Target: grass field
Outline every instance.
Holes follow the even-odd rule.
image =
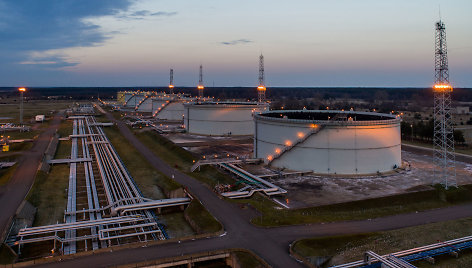
[[[72,101],[54,101],[38,100],[33,101],[24,101],[23,118],[24,122],[27,123],[34,119],[34,115],[43,114],[47,117],[51,116],[51,112],[60,110],[65,109],[72,105]],[[0,104],[0,117],[11,117],[11,119],[0,120],[0,122],[6,122],[19,123],[19,116],[20,112],[19,107],[19,98],[17,99],[2,100],[3,103],[8,102],[8,104]]]
[[[439,223],[430,224],[384,232],[359,234],[343,236],[339,236],[307,239],[300,240],[293,244],[292,249],[299,254],[306,257],[311,257],[312,260],[318,260],[327,259],[327,263],[322,266],[334,265],[363,259],[363,252],[370,250],[382,255],[434,243],[471,235],[472,218]],[[448,256],[442,258],[438,258],[439,262],[433,266],[421,260],[413,264],[419,267],[472,267],[472,253],[460,253],[461,257],[458,259]]]
[[[199,172],[190,172],[190,168],[193,164],[194,160],[198,160],[198,157],[193,155],[189,152],[153,131],[138,131],[134,130],[134,133],[140,141],[170,165],[177,168],[183,172],[207,184],[212,188],[219,183],[229,184],[234,183],[234,179],[227,175],[220,172],[215,168],[211,166],[203,166]]]
[[[15,164],[14,166],[8,168],[0,169],[0,186],[5,185],[10,179],[16,170],[16,169],[18,165],[19,164]]]
[[[49,174],[48,174],[39,170],[36,176],[34,184],[26,199],[28,201],[38,209],[33,226],[38,226],[52,224],[59,222],[63,222],[64,210],[66,209],[67,199],[66,189],[68,188],[69,172],[69,165],[56,165],[51,168]]]
[[[285,210],[276,209],[273,203],[265,197],[259,194],[250,199],[238,200],[233,200],[234,202],[251,204],[255,208],[263,213],[262,217],[253,218],[252,222],[257,225],[266,226],[272,226],[326,222],[342,221],[347,220],[360,220],[385,216],[449,206],[472,201],[472,185],[468,185],[446,191],[439,187],[434,190],[397,195],[377,198],[336,204],[316,207],[289,210]]]
[[[193,200],[186,209],[185,212],[187,216],[191,218],[198,227],[200,229],[200,233],[210,233],[217,232],[222,229],[221,224],[217,221],[215,219],[205,208],[198,200]]]

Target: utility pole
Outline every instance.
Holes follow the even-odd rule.
[[[259,58],[259,84],[257,88],[258,94],[258,101],[259,103],[264,102],[266,97],[265,94],[266,93],[266,89],[264,81],[264,58],[262,54],[261,54]]]
[[[434,148],[433,156],[434,168],[434,182],[442,184],[447,190],[450,186],[457,186],[456,179],[453,126],[451,107],[451,94],[453,90],[449,82],[448,60],[447,53],[446,36],[445,25],[441,20],[435,23],[436,28],[435,37],[435,84],[433,88],[434,98],[434,134],[433,138]]]
[[[18,89],[20,93],[20,124],[23,124],[23,95],[26,90],[26,88],[22,87]]]
[[[201,99],[203,98],[203,92],[204,88],[203,81],[203,70],[202,65],[200,65],[199,70],[199,82],[197,87],[198,91],[198,98]]]
[[[169,84],[170,94],[173,94],[174,85],[173,82],[173,69],[170,69],[170,82]]]

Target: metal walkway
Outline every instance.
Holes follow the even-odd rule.
[[[261,192],[269,196],[285,194],[287,193],[287,191],[267,181],[244,170],[238,167],[233,164],[227,163],[220,163],[219,166],[240,177],[247,182],[248,186],[246,188],[249,190],[243,190],[228,192],[221,193],[222,196],[227,197],[232,199],[243,198],[251,197],[255,192]]]

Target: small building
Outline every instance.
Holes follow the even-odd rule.
[[[469,107],[467,106],[457,106],[455,110],[455,113],[458,114],[469,114],[470,112]]]
[[[38,122],[43,122],[45,119],[45,115],[36,115],[35,117],[35,121]]]

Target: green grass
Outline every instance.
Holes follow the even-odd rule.
[[[202,166],[200,171],[190,172],[190,168],[194,162],[198,160],[198,156],[196,156],[164,137],[163,137],[154,131],[143,131],[145,132],[133,131],[137,138],[157,155],[159,156],[170,165],[177,168],[183,172],[210,186],[212,188],[219,183],[229,184],[234,183],[234,179],[227,175],[220,172],[215,168],[211,166]]]
[[[58,144],[55,154],[54,158],[56,159],[60,159],[69,158],[71,153],[71,151],[72,141],[68,140],[69,141],[59,141]]]
[[[19,143],[11,143],[9,147],[9,151],[11,152],[15,152],[26,151],[32,148],[33,144],[32,142],[23,142]],[[1,156],[1,152],[0,154]]]
[[[242,268],[257,268],[266,267],[266,265],[260,262],[258,258],[257,258],[252,254],[248,252],[242,251],[235,251],[234,253],[236,256]]]
[[[69,165],[55,165],[51,167],[49,174],[48,174],[39,170],[36,176],[34,184],[26,199],[28,201],[38,209],[33,226],[38,226],[51,224],[55,224],[57,222],[63,222],[64,209],[66,209],[67,199],[66,189],[68,188],[69,172]]]
[[[72,134],[73,120],[64,120],[66,121],[62,121],[58,129],[57,133],[58,133],[60,137],[67,137]]]
[[[39,135],[41,131],[37,130],[32,130],[30,131],[23,131],[25,132],[16,131],[6,132],[6,136],[7,135],[11,137],[9,139],[13,140],[20,139],[34,139]]]
[[[16,258],[16,257],[4,244],[0,244],[0,264],[10,264],[14,262]]]
[[[13,175],[17,168],[18,164],[15,164],[14,166],[7,168],[0,169],[0,186],[5,185],[10,179]]]
[[[198,228],[199,233],[210,233],[217,232],[222,229],[221,225],[204,207],[198,200],[193,200],[185,210],[185,214],[194,221]]]
[[[318,238],[311,238],[300,240],[293,244],[292,249],[299,254],[305,257],[311,257],[311,260],[322,259],[329,260],[322,267],[344,263],[363,259],[363,253],[369,249],[381,255],[435,243],[439,241],[444,241],[470,235],[470,227],[472,223],[472,218],[464,219],[418,226],[383,232],[369,233]],[[461,254],[461,258],[457,259],[450,257],[440,258],[439,262],[434,267],[471,267],[472,263],[472,252],[465,255]],[[433,267],[422,260],[413,264],[419,267]]]
[[[72,103],[69,101],[56,101],[38,100],[33,101],[24,101],[23,118],[25,123],[30,123],[34,116],[40,114],[44,114],[48,119],[51,115],[51,111],[56,111],[68,108]],[[1,122],[6,122],[19,123],[19,98],[20,97],[6,100],[2,100],[2,103],[8,102],[10,104],[0,105],[0,117],[10,117],[13,119],[1,120]],[[27,96],[27,94],[24,95]]]
[[[178,183],[172,180],[163,174],[155,170],[151,165],[121,134],[115,125],[114,127],[105,127],[104,129],[106,134],[120,157],[143,193],[147,198],[159,199],[164,197],[161,192],[160,189],[167,193],[181,187]]]
[[[273,203],[265,197],[259,194],[250,199],[238,200],[232,200],[233,202],[250,204],[258,210],[263,213],[263,216],[252,219],[253,224],[264,226],[274,226],[298,224],[352,220],[360,220],[385,216],[449,206],[472,201],[472,185],[466,185],[446,191],[439,186],[434,190],[403,194],[372,199],[363,200],[330,205],[299,209],[284,210],[276,209]]]

